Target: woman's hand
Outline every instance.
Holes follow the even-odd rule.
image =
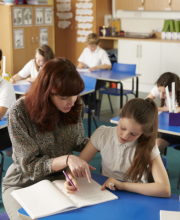
[[[163,106],[165,107],[158,107],[158,111],[163,111],[168,112],[169,111],[169,107],[167,106]]]
[[[71,169],[72,175],[75,177],[73,178],[82,177],[87,177],[90,184],[91,180],[91,175],[90,170],[94,170],[97,169],[93,167],[86,162],[80,158],[74,155],[70,155],[68,159],[68,164],[70,171]]]
[[[101,190],[104,190],[106,187],[112,190],[115,190],[117,188],[120,190],[122,190],[122,185],[123,183],[119,181],[118,181],[115,179],[111,177],[109,178],[108,178],[104,184],[102,186]]]

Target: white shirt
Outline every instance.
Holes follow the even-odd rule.
[[[159,92],[157,85],[155,85],[151,91],[151,94],[155,97],[160,97]],[[167,97],[165,100],[165,106],[168,106]],[[177,98],[175,101],[175,107],[178,107]],[[172,96],[170,96],[170,101],[172,106]]]
[[[39,72],[36,70],[35,64],[35,60],[33,59],[29,61],[18,74],[23,78],[27,78],[30,74],[31,78],[35,79],[38,75]]]
[[[121,144],[118,140],[117,134],[116,131],[117,127],[112,127],[100,126],[93,134],[91,137],[91,141],[95,148],[99,151],[100,151],[101,156],[102,170],[102,175],[124,181],[124,175],[131,166],[131,165],[133,161],[136,149],[137,144],[137,140],[135,141],[124,144]],[[158,148],[156,144],[151,155],[151,160],[152,160],[160,153]],[[141,182],[147,182],[147,181],[143,175]],[[126,181],[131,182],[131,179]]]
[[[103,49],[98,46],[97,45],[97,49],[93,52],[91,52],[91,51],[88,47],[84,49],[78,60],[78,61],[83,63],[85,64],[87,68],[91,68],[99,65],[105,65],[103,64],[111,65],[111,63],[108,56],[107,52]]]
[[[3,79],[0,75],[0,105],[1,107],[5,107],[9,109],[13,104],[16,101],[14,89],[12,84],[5,79]],[[7,112],[9,111],[6,111],[5,116],[7,116]]]

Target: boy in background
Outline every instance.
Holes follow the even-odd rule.
[[[100,39],[99,38],[97,34],[93,33],[92,33],[87,36],[86,41],[87,46],[83,51],[78,60],[79,62],[77,68],[78,69],[79,69],[89,68],[89,72],[90,71],[101,69],[111,69],[112,66],[107,53],[105,50],[100,47],[99,46]],[[105,86],[106,82],[101,80],[97,80],[96,89],[97,90]],[[87,99],[84,95],[84,101],[87,106]],[[96,99],[95,96],[94,99]]]

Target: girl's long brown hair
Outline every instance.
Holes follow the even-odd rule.
[[[131,166],[126,172],[124,180],[131,179],[133,183],[134,182],[139,182],[144,174],[147,176],[151,169],[152,165],[151,158],[151,154],[154,147],[156,143],[156,140],[158,132],[158,110],[156,105],[155,102],[150,99],[146,99],[146,100],[138,98],[134,98],[136,99],[129,100],[123,107],[119,114],[120,118],[133,118],[136,122],[142,126],[142,130],[143,132],[139,138],[138,139],[137,147],[136,149],[134,158]]]
[[[36,49],[36,53],[38,53],[43,57],[44,57],[45,62],[50,61],[48,60],[54,59],[54,54],[51,48],[52,47],[50,47],[47,45],[44,45],[40,46],[40,47]],[[40,68],[38,66],[36,62],[36,57],[35,58],[35,66],[37,71],[39,71]],[[36,54],[34,55],[36,56]]]
[[[180,107],[180,81],[179,76],[173,73],[169,72],[166,72],[164,73],[160,76],[155,84],[157,84],[157,87],[161,86],[166,87],[167,85],[170,92],[172,91],[172,82],[175,82],[175,89],[177,96],[178,107],[179,105]],[[165,100],[163,99],[161,99],[161,107],[164,107],[165,103]]]
[[[84,83],[81,77],[77,71],[74,65],[70,61],[65,58],[57,58],[47,62],[43,67],[38,75],[37,79],[33,83],[28,93],[26,94],[25,103],[32,121],[32,122],[36,124],[41,132],[49,132],[55,130],[54,115],[59,114],[61,122],[65,125],[76,124],[80,115],[82,108],[82,102],[80,97],[78,96],[76,101],[71,109],[68,113],[64,113],[58,110],[51,100],[50,95],[65,96],[74,96],[80,94],[84,89]]]

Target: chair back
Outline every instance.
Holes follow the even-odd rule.
[[[120,72],[125,73],[129,73],[133,74],[131,73],[135,74],[136,70],[136,64],[126,64],[118,63],[114,63],[112,69],[115,73],[120,73]]]
[[[88,77],[90,76],[80,75],[84,82],[85,86],[85,88],[90,88],[95,89],[97,80],[96,78]]]

